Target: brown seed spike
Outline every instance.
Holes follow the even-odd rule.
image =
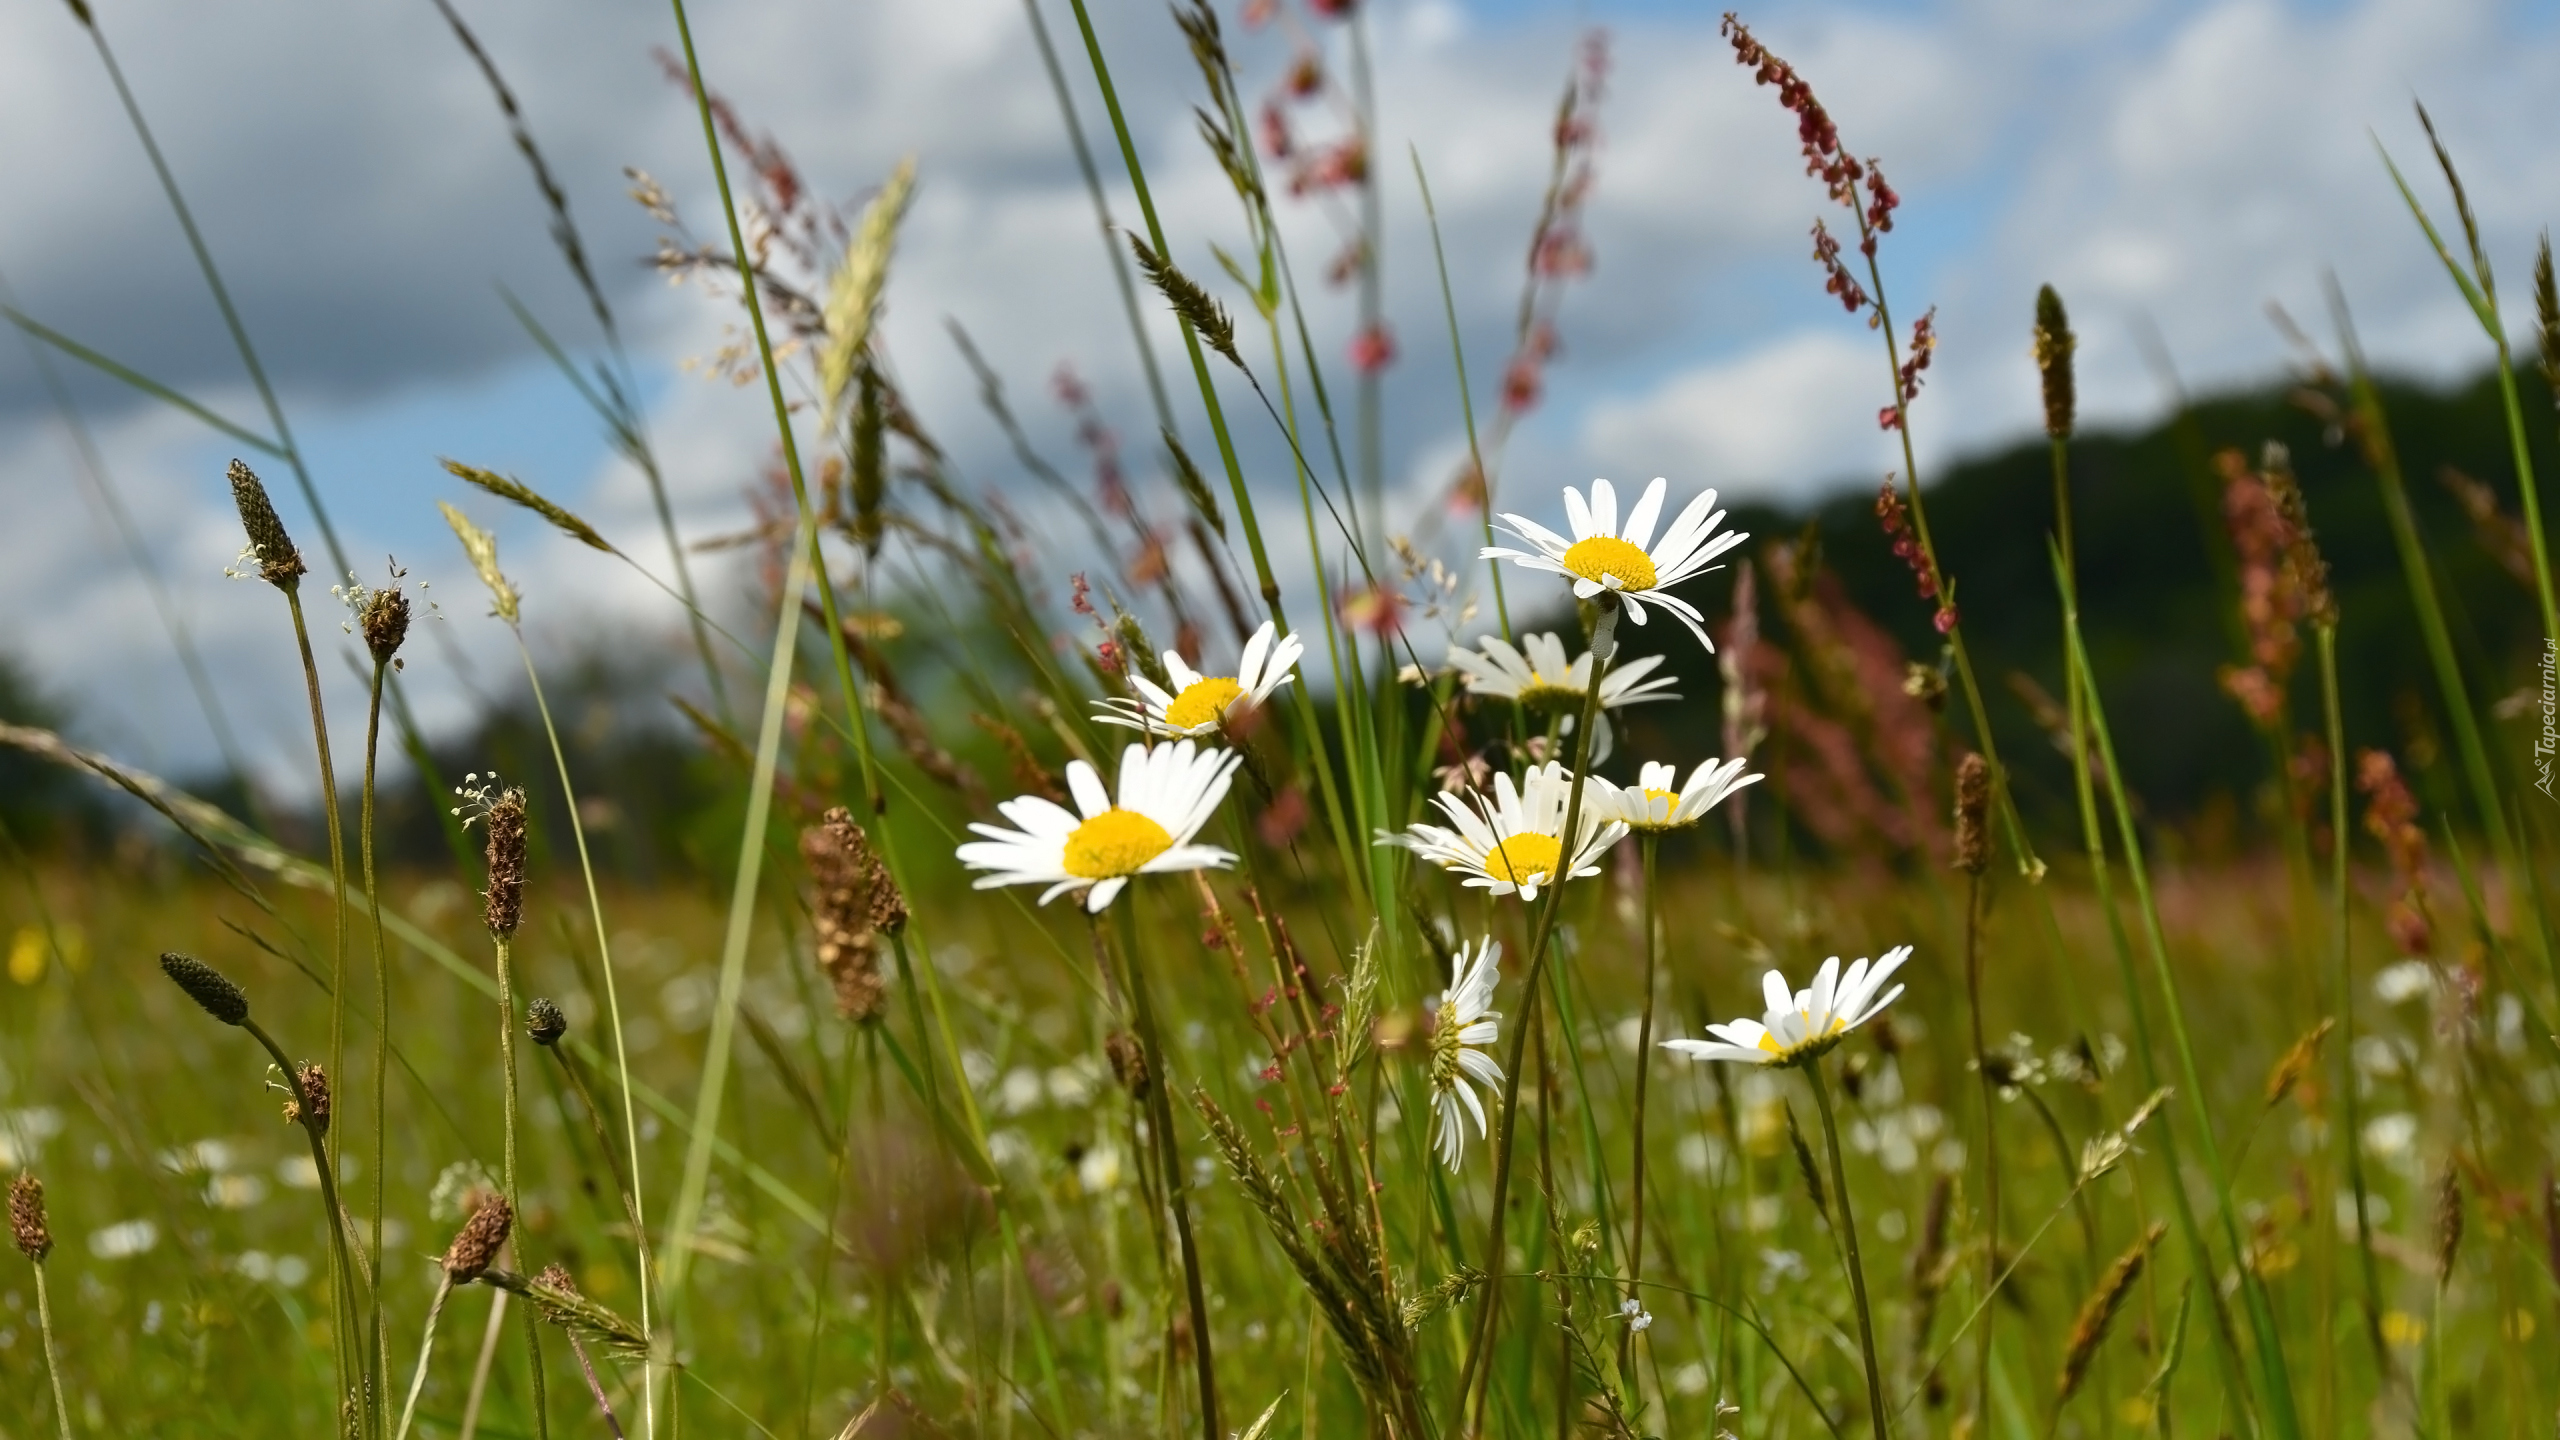
[[[562,1264],[555,1262],[546,1266],[535,1279],[537,1284],[573,1296],[581,1294],[570,1271]]]
[[[1981,755],[1968,753],[1959,764],[1956,779],[1954,847],[1956,868],[1970,875],[1981,875],[1987,867],[1989,850],[1987,820],[1991,787],[1989,766]]]
[[[1115,1029],[1106,1035],[1104,1044],[1105,1054],[1116,1080],[1135,1099],[1144,1099],[1148,1092],[1149,1074],[1141,1047],[1129,1032]]]
[[[2540,240],[2534,268],[2534,291],[2542,372],[2553,396],[2555,407],[2560,407],[2560,283],[2556,283],[2549,235],[2546,231]]]
[[[287,1101],[283,1112],[288,1121],[303,1124],[316,1137],[325,1137],[330,1125],[332,1113],[332,1096],[325,1068],[315,1062],[307,1062],[296,1071],[297,1097]]]
[[[241,460],[233,459],[226,472],[250,547],[249,556],[258,563],[260,578],[281,588],[292,588],[307,570],[300,553],[286,532],[259,478]]]
[[[511,1205],[503,1196],[489,1195],[453,1239],[441,1262],[450,1282],[456,1285],[471,1283],[487,1270],[508,1238],[514,1218]]]
[[[2051,285],[2044,285],[2038,292],[2034,333],[2034,354],[2040,377],[2047,433],[2057,441],[2071,437],[2075,425],[2076,392],[2073,357],[2077,344],[2062,301]]]
[[[250,1012],[245,995],[236,984],[200,960],[175,952],[164,952],[159,959],[164,973],[211,1016],[226,1025],[239,1026],[247,1020]]]
[[[2463,1194],[2458,1167],[2449,1159],[2444,1167],[2438,1186],[2434,1219],[2436,1238],[2435,1256],[2439,1285],[2449,1283],[2460,1249],[2464,1231]]]
[[[840,1015],[861,1024],[879,1019],[885,1011],[885,995],[877,960],[879,926],[874,917],[883,905],[881,889],[885,885],[901,924],[905,913],[862,831],[844,807],[833,807],[822,816],[820,823],[801,832],[801,851],[813,885],[812,914],[817,963],[833,985]]]
[[[21,1174],[12,1181],[9,1188],[9,1217],[13,1241],[22,1254],[40,1266],[51,1250],[53,1242],[47,1226],[47,1217],[41,1181],[30,1175]]]
[[[2165,1222],[2154,1222],[2139,1240],[2116,1260],[2080,1309],[2066,1348],[2066,1353],[2057,1384],[2057,1404],[2068,1401],[2083,1379],[2115,1316],[2129,1296],[2149,1254],[2166,1232]]]
[[[530,1002],[527,1009],[527,1030],[529,1037],[538,1045],[549,1047],[555,1045],[566,1033],[569,1024],[564,1014],[556,1003],[546,998],[537,997]]]
[[[522,916],[527,831],[525,794],[519,786],[505,790],[489,806],[486,814],[488,886],[485,896],[485,922],[490,933],[502,938],[511,936],[519,927]]]
[[[357,618],[358,627],[377,665],[389,665],[405,640],[411,619],[411,604],[395,581],[383,589],[369,591],[364,605]]]

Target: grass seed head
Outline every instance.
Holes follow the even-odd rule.
[[[1970,875],[1981,875],[1987,867],[1989,851],[1987,819],[1990,795],[1990,774],[1988,764],[1981,755],[1968,753],[1959,764],[1956,777],[1954,849],[1956,868]]]
[[[34,1263],[42,1264],[52,1248],[41,1181],[31,1175],[21,1174],[12,1181],[9,1188],[9,1216],[12,1239],[18,1250]]]
[[[2166,1222],[2154,1222],[2129,1250],[2120,1255],[2081,1306],[2069,1339],[2057,1383],[2057,1404],[2068,1401],[2083,1379],[2115,1316],[2131,1293],[2149,1254],[2166,1233]]]
[[[548,998],[535,998],[529,1004],[527,1010],[527,1033],[534,1043],[546,1047],[554,1046],[567,1032],[568,1022],[560,1007]]]
[[[2553,392],[2555,406],[2560,406],[2560,283],[2556,283],[2549,236],[2547,232],[2541,237],[2534,266],[2534,290],[2541,368],[2547,384]]]
[[[279,588],[292,589],[307,570],[301,555],[284,528],[260,479],[241,460],[233,459],[226,472],[249,545],[241,558],[256,562],[258,577]]]
[[[2051,285],[2044,285],[2038,292],[2034,333],[2034,355],[2040,376],[2047,434],[2055,439],[2068,439],[2074,430],[2076,401],[2073,354],[2077,344],[2062,301]]]
[[[510,1234],[514,1217],[512,1206],[503,1196],[488,1195],[450,1243],[441,1263],[450,1282],[457,1285],[470,1283],[480,1277],[491,1265]]]
[[[885,989],[877,958],[883,917],[903,927],[906,910],[862,830],[845,807],[833,807],[801,835],[800,848],[813,885],[812,919],[818,965],[834,986],[837,1009],[844,1018],[859,1023],[873,1023],[885,1014]]]
[[[356,618],[357,627],[377,665],[391,665],[407,635],[412,616],[412,605],[397,582],[401,572],[394,565],[392,583],[385,587],[366,591]]]
[[[512,936],[522,920],[527,830],[525,793],[519,786],[498,793],[486,810],[488,887],[485,896],[485,922],[490,933],[501,938]]]
[[[304,1125],[316,1137],[325,1137],[332,1118],[332,1097],[326,1070],[316,1062],[306,1062],[295,1073],[295,1090],[284,1105],[284,1117],[287,1121]]]
[[[162,952],[160,963],[164,973],[213,1018],[227,1025],[240,1026],[249,1018],[249,1005],[244,993],[236,984],[200,960],[177,952]]]

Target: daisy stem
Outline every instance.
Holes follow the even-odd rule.
[[[1125,906],[1117,919],[1132,1009],[1147,1071],[1147,1104],[1164,1186],[1164,1198],[1170,1209],[1184,1273],[1200,1399],[1203,1440],[1222,1440],[1208,1312],[1173,1127],[1167,1074],[1149,985],[1131,911]]]
[[[1832,1101],[1818,1057],[1803,1067],[1812,1085],[1825,1137],[1833,1192],[1837,1202],[1839,1228],[1856,1311],[1874,1440],[1887,1440],[1888,1428],[1868,1296]]]
[[[1556,866],[1545,901],[1538,913],[1524,985],[1523,1013],[1505,1066],[1496,1149],[1490,1229],[1484,1264],[1487,1274],[1505,1274],[1508,1187],[1515,1129],[1517,1093],[1528,1033],[1536,1026],[1540,984],[1564,884],[1570,874],[1581,816],[1591,738],[1596,726],[1602,682],[1615,649],[1615,631],[1620,610],[1614,596],[1604,591],[1590,639],[1592,669],[1584,699],[1582,721],[1576,733],[1576,756]],[[1462,1368],[1457,1394],[1463,1418],[1472,1389],[1475,1427],[1479,1432],[1491,1375],[1487,1355],[1498,1329],[1501,1289],[1498,1285],[1487,1287],[1485,1303]],[[1496,851],[1511,874],[1509,857],[1498,842]]]
[[[1644,965],[1644,993],[1634,1085],[1630,1232],[1628,1242],[1627,1299],[1636,1301],[1643,1274],[1647,1155],[1646,1136],[1649,1065],[1656,1004],[1658,947],[1656,933],[1657,882],[1656,878],[1657,834],[1646,830],[1639,841],[1643,880],[1642,918]],[[1621,1338],[1619,1362],[1622,1375],[1630,1362],[1635,1331],[1631,1324]]]

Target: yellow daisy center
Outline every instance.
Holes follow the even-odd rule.
[[[1066,839],[1061,864],[1069,874],[1083,879],[1100,880],[1130,875],[1174,845],[1172,837],[1161,824],[1146,815],[1114,807],[1081,823]]]
[[[1525,709],[1577,713],[1584,698],[1584,690],[1551,680],[1533,671],[1530,682],[1522,687],[1517,696],[1517,703]]]
[[[1757,1043],[1759,1049],[1774,1056],[1789,1057],[1828,1042],[1846,1030],[1846,1017],[1835,1015],[1826,1030],[1819,1036],[1803,1041],[1792,1047],[1782,1045],[1773,1032],[1764,1032]]]
[[[1555,875],[1562,858],[1562,846],[1558,838],[1536,833],[1519,833],[1504,838],[1487,855],[1483,868],[1494,879],[1521,886],[1550,879]]]
[[[1616,537],[1596,536],[1575,542],[1561,558],[1561,564],[1575,575],[1598,583],[1612,577],[1620,582],[1620,588],[1632,591],[1651,590],[1656,584],[1657,572],[1652,559],[1642,548]]]
[[[1223,717],[1228,706],[1244,693],[1237,680],[1227,677],[1204,677],[1185,687],[1166,709],[1165,720],[1168,726],[1184,730],[1218,721]]]
[[[1658,801],[1665,802],[1675,808],[1679,799],[1679,792],[1648,787],[1642,791],[1648,803]]]

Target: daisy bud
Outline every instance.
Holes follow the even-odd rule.
[[[1959,765],[1956,778],[1954,851],[1956,868],[1970,875],[1980,875],[1986,870],[1989,852],[1987,818],[1991,787],[1988,764],[1981,755],[1968,753]]]
[[[514,1218],[511,1204],[502,1196],[488,1195],[452,1241],[441,1262],[449,1281],[454,1284],[466,1284],[480,1277],[489,1267],[508,1238]]]
[[[2061,299],[2050,285],[2041,287],[2037,298],[2034,331],[2034,354],[2041,381],[2047,433],[2056,440],[2068,439],[2074,430],[2075,384],[2072,356],[2077,344]]]
[[[22,1254],[41,1266],[53,1245],[49,1231],[41,1181],[30,1175],[22,1174],[11,1182],[9,1189],[9,1219],[13,1241]]]
[[[166,975],[211,1016],[226,1025],[239,1026],[249,1018],[249,1006],[245,995],[236,984],[200,960],[175,952],[164,952],[160,958],[161,967]]]
[[[240,459],[231,460],[227,473],[236,506],[250,545],[247,558],[254,559],[259,567],[259,577],[280,588],[292,588],[307,570],[299,551],[287,534],[259,478]]]
[[[510,788],[498,796],[486,811],[488,884],[484,910],[486,927],[494,936],[511,937],[521,923],[526,851],[526,798],[521,788]]]

